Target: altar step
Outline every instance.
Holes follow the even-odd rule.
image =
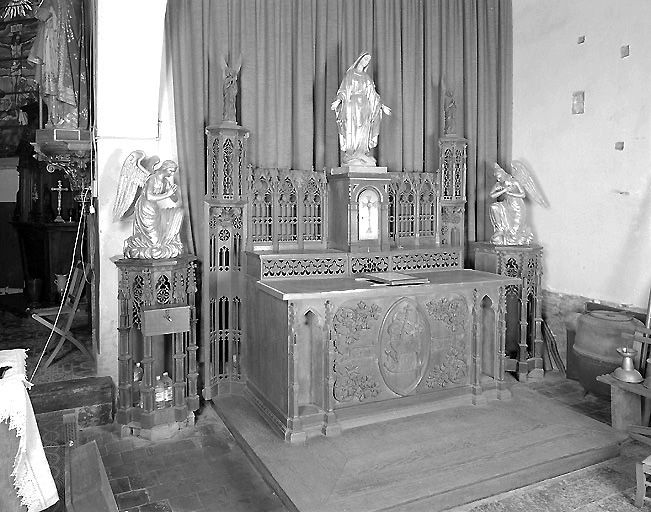
[[[392,511],[443,510],[567,473],[615,457],[619,454],[622,437],[610,427],[544,397],[519,384],[512,386],[513,399],[505,401],[491,401],[479,406],[465,405],[352,428],[338,436],[309,439],[305,445],[297,446],[284,442],[268,425],[244,397],[234,395],[215,398],[214,406],[238,442],[289,510],[306,512],[353,511],[359,512]]]
[[[64,415],[71,414],[77,421],[79,428],[83,428],[113,423],[114,405],[114,387],[111,377],[89,377],[80,379],[34,384],[29,393],[44,449],[60,498],[59,502],[48,509],[47,512],[62,512],[65,508],[65,471],[66,449],[66,430],[63,419]]]

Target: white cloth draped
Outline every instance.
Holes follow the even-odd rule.
[[[27,390],[31,385],[25,378],[26,351],[22,349],[0,351],[0,367],[7,366],[11,367],[0,381],[0,422],[6,422],[11,430],[14,430],[19,440],[19,448],[14,460],[13,472],[14,486],[22,504],[26,507],[28,512],[39,512],[56,503],[59,499],[56,487],[46,458],[31,402]]]

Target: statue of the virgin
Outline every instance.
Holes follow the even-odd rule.
[[[348,69],[338,90],[337,95],[331,106],[336,114],[343,165],[351,165],[373,166],[377,163],[370,151],[377,146],[382,114],[391,115],[391,109],[382,103],[373,81],[366,71],[372,56],[367,52],[363,52]]]

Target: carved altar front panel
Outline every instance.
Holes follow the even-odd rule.
[[[376,300],[348,301],[340,305],[335,312],[332,324],[334,352],[333,371],[334,379],[333,396],[335,409],[375,400],[383,400],[471,384],[471,324],[470,320],[472,293],[463,294],[411,296],[398,298],[390,297]]]
[[[504,288],[517,280],[471,271],[459,271],[429,284],[405,287],[357,288],[353,279],[323,280],[312,287],[304,285],[305,281],[279,281],[277,285],[249,282],[251,312],[256,311],[261,321],[251,326],[248,341],[251,352],[247,360],[247,389],[254,402],[288,440],[298,440],[312,432],[325,432],[336,427],[338,415],[363,405],[402,399],[408,397],[420,397],[426,400],[442,400],[454,393],[468,396],[468,403],[481,394],[480,377],[491,378],[496,389],[503,388]],[[288,290],[312,290],[298,293]]]

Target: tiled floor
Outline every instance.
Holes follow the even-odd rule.
[[[134,437],[120,438],[114,426],[94,427],[82,431],[81,442],[93,439],[97,442],[119,510],[146,512],[218,512],[286,511],[285,507],[260,477],[212,408],[208,406],[201,409],[194,427],[181,432],[172,440],[153,442]]]
[[[118,505],[121,510],[137,512],[160,511],[207,511],[257,512],[286,510],[279,499],[262,480],[211,407],[204,407],[199,414],[196,426],[173,440],[154,443],[136,438],[119,439],[113,427],[95,427],[82,432],[85,439],[97,439]],[[632,505],[635,481],[634,462],[651,453],[651,447],[627,441],[620,457],[579,471],[458,508],[458,512],[507,512],[563,511],[577,510],[582,512],[631,511],[639,510]],[[585,398],[580,384],[562,378],[557,374],[549,373],[543,382],[530,384],[541,394],[601,421],[609,421],[609,400],[589,395]]]
[[[81,441],[97,440],[119,510],[134,512],[177,512],[200,511],[251,512],[282,511],[286,509],[256,471],[212,408],[204,406],[199,413],[194,427],[181,432],[174,438],[166,441],[152,442],[132,437],[120,438],[114,425],[86,428],[80,434]],[[562,511],[599,512],[640,511],[632,505],[635,481],[634,462],[651,454],[651,446],[629,441],[624,446],[620,457],[585,469],[458,508],[458,512],[509,512]],[[565,380],[556,373],[548,373],[543,381],[529,385],[543,396],[563,403],[580,412],[603,422],[610,421],[609,400],[584,394],[578,382]],[[42,342],[44,329],[28,318],[18,318],[0,311],[0,324],[3,328],[3,338],[10,344],[29,344],[35,352]],[[39,426],[48,457],[53,467],[58,466],[63,453],[63,440],[56,414],[39,417]],[[46,382],[60,377],[70,378],[86,376],[89,366],[72,350],[39,378]],[[651,510],[649,499],[644,510]]]

